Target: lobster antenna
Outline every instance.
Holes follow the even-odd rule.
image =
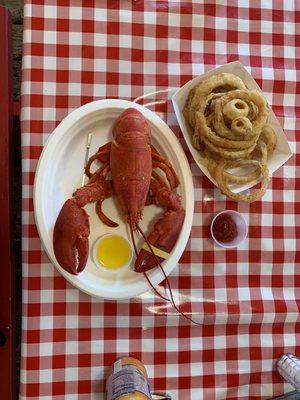
[[[193,323],[197,325],[202,326],[203,325],[199,323],[194,320],[189,316],[180,310],[176,304],[175,303],[171,287],[169,281],[169,280],[161,264],[153,250],[151,245],[145,235],[141,228],[137,224],[137,228],[143,237],[146,243],[150,249],[152,254],[155,258],[158,265],[167,283],[168,288],[170,295],[170,299],[168,299],[172,304],[173,306],[177,311],[179,313],[184,317]],[[152,283],[150,287],[153,287]]]
[[[165,297],[161,294],[158,291],[151,282],[149,278],[145,272],[143,273],[149,284],[157,295],[162,299],[166,301],[170,301],[169,299]],[[135,241],[133,229],[132,225],[132,221],[130,220],[129,222],[131,237],[135,252],[135,253],[137,257],[138,253]]]
[[[129,222],[131,237],[135,252],[136,256],[137,256],[138,253],[134,237],[133,229],[132,225],[132,221],[130,220]]]
[[[149,284],[155,293],[162,299],[168,302],[170,302],[170,299],[166,297],[165,297],[160,293],[158,291],[152,283],[149,278],[146,272],[143,272],[143,273]]]

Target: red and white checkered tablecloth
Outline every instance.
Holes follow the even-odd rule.
[[[299,105],[300,81],[300,5],[298,1],[256,0],[175,1],[25,0],[22,96],[23,216],[23,295],[21,399],[104,399],[104,371],[118,356],[130,354],[140,358],[146,365],[153,389],[169,392],[174,400],[251,399],[268,399],[291,389],[275,371],[274,362],[284,352],[300,353],[300,324],[298,320],[300,301],[300,249],[300,178],[296,176],[300,163],[300,109]],[[42,249],[34,220],[32,195],[35,170],[44,144],[58,123],[72,110],[95,99],[116,97],[130,100],[153,91],[177,88],[193,77],[216,66],[238,59],[243,63],[260,85],[283,127],[295,155],[274,175],[264,199],[249,205],[227,201],[197,167],[185,147],[190,162],[195,188],[195,211],[191,237],[179,264],[170,277],[172,286],[185,311],[190,311],[204,326],[192,325],[152,294],[123,302],[100,301],[85,294],[70,285],[55,269]],[[250,222],[249,237],[238,250],[222,250],[214,247],[210,239],[209,224],[214,213],[225,208],[240,210]],[[157,106],[156,111],[165,118],[184,146],[171,104],[167,102]]]

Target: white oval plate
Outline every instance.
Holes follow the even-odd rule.
[[[81,184],[85,154],[87,136],[89,132],[93,132],[93,137],[89,155],[95,153],[98,147],[111,140],[111,129],[117,117],[127,108],[133,107],[141,111],[150,123],[152,135],[152,143],[172,164],[178,175],[181,184],[178,190],[182,198],[182,204],[186,211],[186,216],[180,236],[168,260],[164,261],[164,270],[168,276],[175,267],[186,246],[192,225],[194,202],[193,184],[190,168],[182,148],[174,134],[170,129],[155,113],[140,105],[123,100],[101,100],[89,103],[73,111],[60,123],[51,135],[43,151],[37,167],[34,188],[34,207],[36,224],[44,247],[50,259],[60,273],[72,284],[83,291],[93,296],[109,299],[127,299],[141,294],[150,289],[148,283],[142,274],[136,273],[130,268],[122,270],[119,274],[101,270],[94,263],[92,257],[92,245],[100,235],[113,232],[123,235],[130,240],[128,228],[122,217],[120,208],[114,198],[105,200],[103,204],[103,210],[112,219],[120,224],[118,228],[110,228],[101,223],[96,214],[94,204],[89,204],[85,208],[89,215],[90,229],[90,254],[85,270],[77,276],[70,274],[60,267],[55,257],[52,244],[52,238],[55,221],[63,204]],[[140,224],[143,230],[148,233],[148,224],[153,222],[164,209],[152,205],[145,207],[143,219]],[[149,272],[149,276],[153,284],[158,284],[164,278],[158,267]],[[137,237],[137,242],[140,247],[142,241]]]

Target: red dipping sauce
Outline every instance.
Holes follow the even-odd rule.
[[[217,217],[214,222],[212,228],[213,233],[216,240],[222,243],[227,243],[233,241],[238,235],[237,227],[236,224],[233,219],[229,214],[223,213],[218,216]]]

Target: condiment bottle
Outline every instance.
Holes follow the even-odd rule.
[[[122,357],[111,366],[108,372],[106,384],[106,400],[151,400],[151,396],[147,373],[144,365],[137,359],[130,357]]]
[[[277,362],[277,369],[278,371],[286,381],[290,383],[297,391],[300,391],[300,359],[294,355],[289,353],[281,356],[281,357]]]

